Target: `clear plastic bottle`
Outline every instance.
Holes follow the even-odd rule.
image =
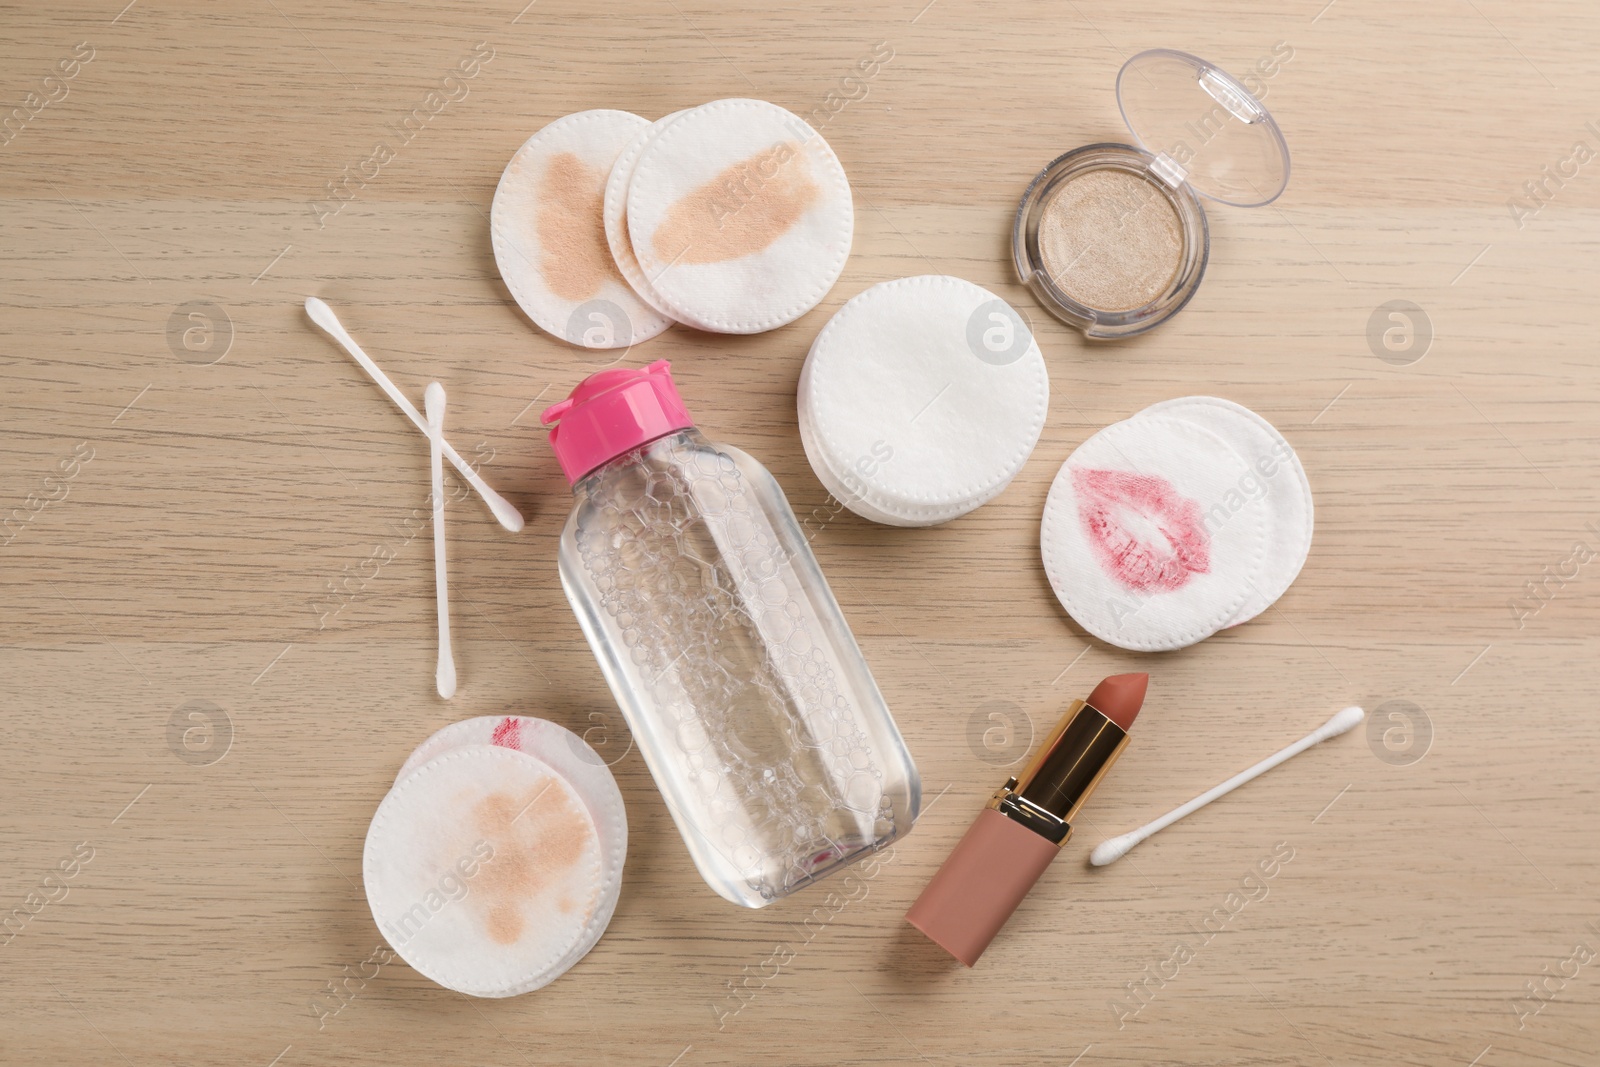
[[[920,806],[920,780],[913,761],[780,487],[763,465],[736,448],[707,441],[693,426],[663,360],[640,370],[606,370],[591,376],[541,416],[576,499],[560,541],[559,562],[563,588],[699,871],[716,893],[743,906],[761,907],[855,861],[909,831]]]

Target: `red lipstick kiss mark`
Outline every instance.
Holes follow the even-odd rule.
[[[1209,572],[1209,539],[1198,502],[1180,495],[1169,481],[1158,476],[1119,471],[1073,469],[1073,483],[1079,498],[1079,515],[1094,552],[1108,574],[1128,588],[1141,592],[1169,592],[1183,587],[1193,574]]]
[[[497,746],[520,750],[520,722],[517,718],[508,716],[495,726],[492,734],[491,743]]]

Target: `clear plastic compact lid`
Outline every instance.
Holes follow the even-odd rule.
[[[1155,49],[1138,53],[1125,63],[1117,78],[1117,96],[1123,119],[1141,146],[1156,156],[1155,173],[1172,184],[1187,182],[1195,192],[1222,203],[1247,207],[1265,205],[1280,196],[1289,181],[1290,159],[1284,136],[1268,111],[1236,78],[1195,56],[1175,50]]]

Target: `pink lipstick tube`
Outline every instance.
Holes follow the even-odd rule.
[[[1105,678],[1086,701],[1077,701],[1069,708],[1020,776],[1011,779],[997,791],[906,915],[906,920],[968,967],[974,965],[1069,838],[1074,817],[1127,745],[1129,729],[1142,704],[1148,675],[1130,674]]]

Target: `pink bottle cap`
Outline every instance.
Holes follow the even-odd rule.
[[[667,360],[658,360],[639,370],[618,368],[600,371],[581,381],[567,398],[542,411],[541,424],[552,425],[548,437],[569,483],[574,483],[613,458],[660,437],[694,425],[676,389]]]

